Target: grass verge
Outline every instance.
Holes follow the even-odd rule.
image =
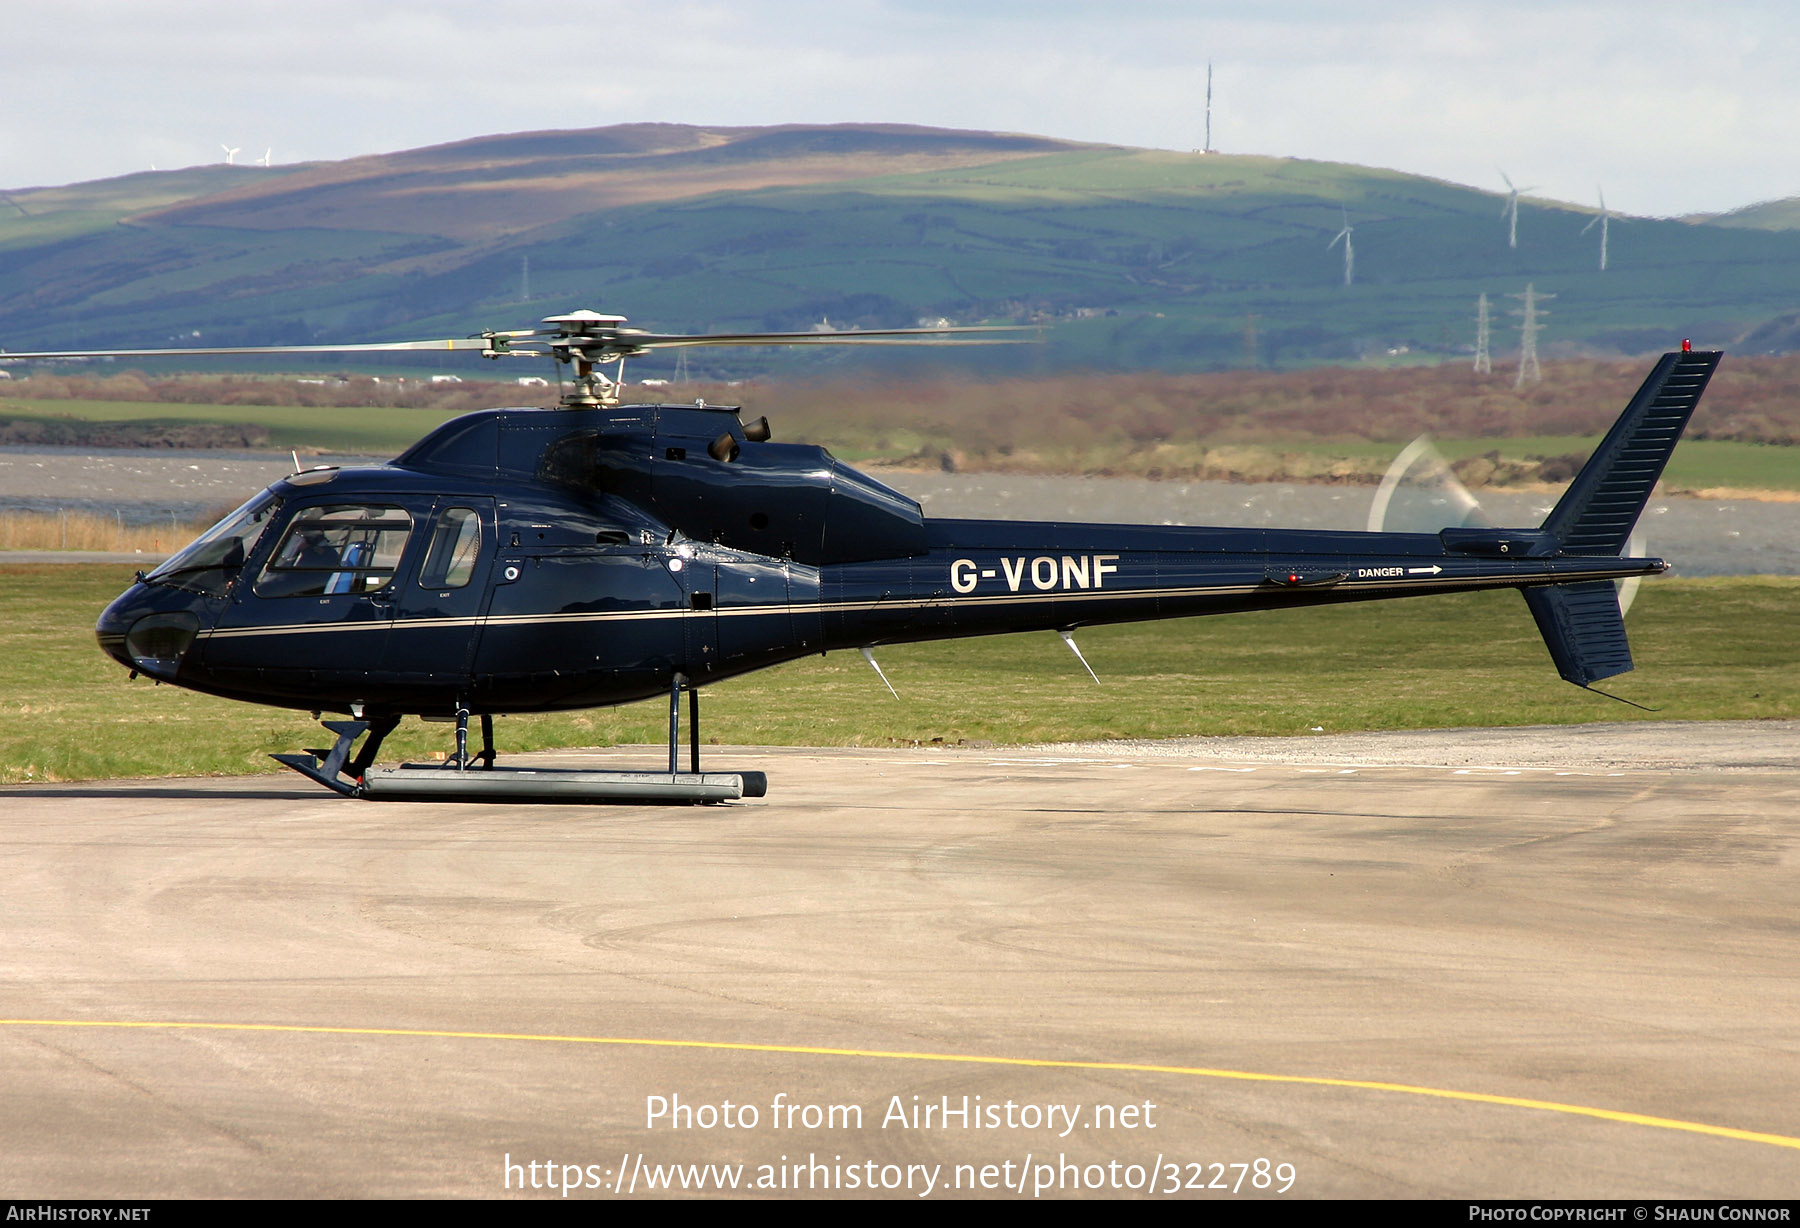
[[[47,550],[114,552],[148,552],[150,562],[173,552],[203,533],[211,521],[181,523],[171,520],[148,525],[126,523],[122,514],[105,516],[67,510],[53,514],[0,511],[0,551]],[[220,508],[221,515],[229,508]]]

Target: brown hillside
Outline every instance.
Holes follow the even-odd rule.
[[[1545,381],[1516,392],[1509,375],[1477,376],[1463,363],[1386,370],[1328,367],[1281,373],[1252,371],[917,383],[801,383],[741,390],[747,414],[767,414],[783,438],[842,441],[887,459],[950,468],[1019,473],[1094,473],[1153,477],[1363,481],[1377,478],[1382,467],[1308,466],[1304,456],[1285,456],[1271,469],[1273,452],[1341,447],[1354,454],[1371,443],[1394,449],[1420,433],[1452,439],[1592,436],[1604,432],[1643,380],[1649,362],[1570,361],[1545,364]],[[1800,356],[1727,358],[1687,431],[1690,438],[1792,446],[1800,443]],[[1566,481],[1573,468],[1561,472],[1465,474],[1470,484],[1527,480]],[[1549,459],[1579,464],[1583,455]]]

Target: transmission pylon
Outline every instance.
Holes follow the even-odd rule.
[[[1479,374],[1492,374],[1492,369],[1490,350],[1490,323],[1488,297],[1483,293],[1478,297],[1477,331],[1473,370]]]
[[[1526,291],[1521,295],[1508,295],[1523,300],[1523,310],[1511,313],[1522,316],[1520,362],[1514,389],[1522,389],[1527,382],[1541,382],[1542,375],[1537,352],[1537,334],[1544,328],[1538,321],[1539,316],[1550,314],[1537,306],[1540,301],[1556,297],[1552,294],[1537,295],[1532,284],[1528,283]]]

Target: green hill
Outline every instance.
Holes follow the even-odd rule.
[[[285,178],[297,168],[266,168],[217,165],[165,172],[146,172],[63,187],[31,188],[0,193],[0,252],[27,250],[41,245],[104,232],[132,216],[188,201],[212,197],[241,185],[246,177]]]
[[[1791,197],[1761,202],[1722,214],[1700,215],[1685,220],[1726,227],[1772,230],[1789,230],[1800,229],[1800,197]]]
[[[643,326],[689,330],[904,325],[926,318],[1031,320],[1047,324],[1047,346],[983,351],[978,360],[995,368],[1198,369],[1245,365],[1298,366],[1363,358],[1402,361],[1469,348],[1478,294],[1491,298],[1497,354],[1512,347],[1514,296],[1533,283],[1549,311],[1543,350],[1659,350],[1683,336],[1727,346],[1749,335],[1776,349],[1800,284],[1800,233],[1744,225],[1613,217],[1604,274],[1591,209],[1527,199],[1520,204],[1518,248],[1508,248],[1499,194],[1392,171],[1291,159],[1190,154],[1082,145],[1036,137],[875,125],[749,129],[632,125],[583,131],[496,136],[421,150],[281,170],[216,167],[11,194],[20,208],[0,221],[0,337],[9,349],[166,344],[175,338],[220,344],[305,343],[464,334],[581,306],[626,313]],[[707,373],[740,376],[779,363],[817,365],[845,359],[708,351]],[[1327,248],[1346,220],[1353,228],[1354,284],[1344,285],[1343,245]]]

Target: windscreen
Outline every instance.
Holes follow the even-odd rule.
[[[271,490],[263,490],[150,573],[146,579],[172,583],[217,595],[221,594],[252,552],[280,506],[280,501]]]

